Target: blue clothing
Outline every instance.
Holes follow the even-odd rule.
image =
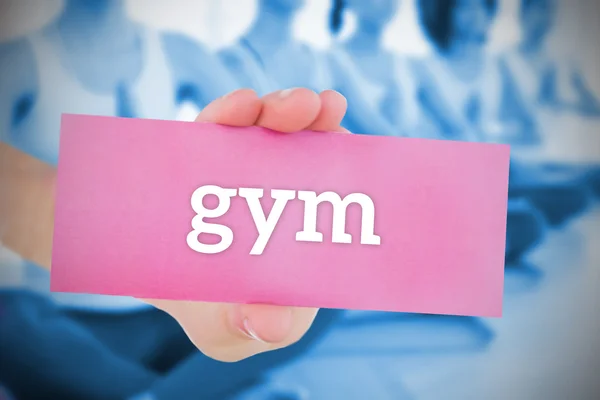
[[[282,50],[294,55],[298,60],[285,58],[286,64],[278,64],[274,65],[271,58],[280,60],[284,57],[280,54],[270,54],[268,58],[260,54],[258,50],[249,40],[242,38],[239,42],[230,47],[220,51],[220,59],[236,77],[241,87],[253,88],[261,97],[271,92],[291,87],[306,87],[318,92],[331,88],[332,82],[325,56],[318,51],[301,42],[295,42]],[[299,70],[297,66],[290,68],[296,62],[310,66],[310,71]]]
[[[0,380],[19,399],[59,399],[122,400],[149,390],[157,399],[193,400],[198,399],[227,399],[234,394],[266,379],[268,372],[301,356],[333,325],[342,314],[341,310],[320,310],[310,330],[299,342],[287,348],[258,355],[236,363],[218,362],[198,352],[175,320],[162,311],[152,308],[130,314],[102,313],[60,308],[43,296],[24,290],[0,290]]]

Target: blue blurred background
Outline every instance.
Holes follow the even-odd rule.
[[[512,144],[512,157],[506,257],[504,315],[498,319],[333,310],[322,310],[305,338],[293,346],[233,364],[215,362],[197,352],[170,317],[128,298],[49,294],[48,272],[0,246],[0,399],[558,399],[593,399],[600,398],[600,254],[598,250],[600,211],[600,51],[595,40],[600,32],[600,4],[591,0],[199,0],[195,1],[121,0],[0,0],[0,139],[53,165],[57,159],[60,114],[64,112],[144,118],[190,120],[210,101],[234,89],[249,86],[260,94],[301,85],[318,91],[333,88],[347,96],[349,108],[344,125],[355,133],[505,143]]]

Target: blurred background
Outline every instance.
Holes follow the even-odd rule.
[[[504,316],[496,319],[323,309],[305,339],[289,348],[233,364],[215,362],[196,352],[178,326],[167,316],[127,298],[50,294],[48,272],[0,244],[0,399],[596,399],[600,397],[600,229],[600,46],[600,4],[593,0],[181,0],[0,0],[0,141],[52,165],[57,162],[60,113],[76,113],[190,121],[210,101],[234,89],[249,86],[261,94],[298,85],[316,90],[336,89],[347,97],[349,109],[344,124],[353,133],[511,144],[512,161],[507,228]]]

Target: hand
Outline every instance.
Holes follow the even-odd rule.
[[[243,359],[255,354],[288,346],[301,338],[310,326],[318,309],[284,307],[265,305],[243,305],[157,300],[144,300],[173,316],[181,325],[192,341],[203,353],[218,360],[231,362]],[[0,186],[3,190],[0,199],[0,237],[5,245],[30,260],[45,268],[50,268],[53,221],[54,186],[56,171],[53,167],[0,142]],[[238,90],[214,101],[201,112],[195,121],[237,126],[263,126],[286,134],[300,130],[333,131],[348,132],[339,125],[346,111],[346,99],[335,91],[325,91],[319,95],[307,89],[298,88],[269,94],[261,99],[251,90]]]
[[[179,322],[194,344],[204,353],[213,358],[224,361],[237,361],[259,353],[288,346],[299,340],[309,328],[317,313],[317,309],[263,305],[245,305],[155,300],[145,300],[149,303],[167,312]],[[331,131],[348,132],[339,125],[346,111],[346,99],[335,91],[324,91],[319,95],[307,89],[299,88],[270,93],[261,99],[251,90],[238,90],[212,102],[197,117],[197,122],[209,122],[234,126],[260,126],[282,132],[282,135],[301,130]]]

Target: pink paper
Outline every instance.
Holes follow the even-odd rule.
[[[216,302],[260,303],[301,306],[500,317],[502,303],[509,160],[509,147],[502,145],[310,132],[286,134],[259,128],[235,128],[209,124],[73,115],[65,115],[62,120],[51,285],[53,291]],[[296,233],[304,230],[305,202],[297,197],[287,202],[262,254],[250,254],[259,234],[246,199],[238,195],[240,188],[264,189],[262,203],[265,219],[272,210],[271,189],[338,193],[341,199],[352,193],[361,193],[371,199],[374,209],[374,234],[380,238],[380,245],[361,243],[361,229],[368,225],[357,202],[346,209],[346,232],[351,234],[352,243],[332,243],[333,206],[326,202],[317,207],[317,231],[323,234],[322,242],[297,241]],[[227,212],[221,217],[203,219],[230,228],[234,236],[230,246],[217,254],[206,254],[193,249],[188,242],[196,213],[192,207],[192,193],[207,184],[236,190]],[[219,235],[203,234],[195,238],[207,245],[220,243]],[[207,210],[218,206],[216,195],[203,199]]]

